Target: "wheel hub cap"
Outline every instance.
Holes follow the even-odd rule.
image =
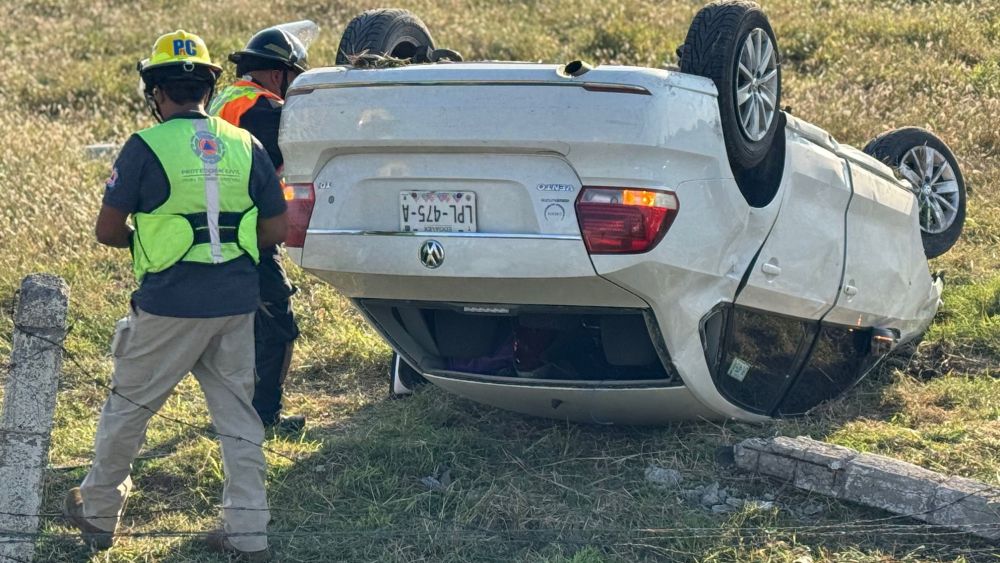
[[[737,62],[735,89],[735,103],[742,133],[752,141],[758,141],[764,138],[769,130],[777,113],[778,79],[777,54],[769,35],[762,28],[755,28],[748,35],[742,46]]]
[[[909,150],[900,161],[898,167],[900,174],[911,186],[917,196],[920,208],[919,215],[921,230],[930,234],[937,234],[945,231],[955,223],[960,205],[960,192],[954,169],[942,153],[929,146],[918,146]]]

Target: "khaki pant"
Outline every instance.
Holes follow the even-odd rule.
[[[263,426],[252,405],[254,385],[254,314],[202,319],[156,316],[138,309],[125,322],[119,321],[112,347],[116,362],[112,385],[118,393],[154,411],[159,410],[177,385],[189,372],[193,373],[204,393],[213,424],[220,434],[238,437],[259,444],[264,440]],[[116,529],[132,484],[129,474],[131,465],[145,438],[146,426],[153,413],[112,393],[104,405],[97,431],[93,466],[81,486],[85,517],[96,526],[109,532]],[[245,551],[257,551],[267,548],[266,526],[270,518],[265,490],[266,467],[261,448],[242,440],[220,437],[225,478],[222,501],[224,530],[228,534],[242,534],[228,538],[233,547]]]

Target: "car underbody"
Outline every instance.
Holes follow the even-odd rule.
[[[674,70],[515,63],[453,63],[364,70],[345,66],[314,70],[299,77],[292,86],[280,129],[288,182],[297,195],[290,202],[297,233],[289,253],[299,265],[345,294],[404,361],[393,366],[470,399],[529,414],[597,423],[648,424],[695,418],[761,419],[802,414],[851,388],[897,346],[920,337],[937,311],[942,285],[927,270],[928,228],[964,213],[964,187],[948,148],[923,130],[899,131],[860,151],[837,142],[824,130],[779,110],[758,122],[725,105],[718,80]],[[733,134],[752,150],[734,157]],[[770,59],[760,61],[763,77],[776,69]],[[912,168],[927,171],[921,192]],[[734,116],[747,122],[735,133],[728,127]],[[773,35],[749,34],[750,41],[766,42]],[[905,160],[916,153],[921,162],[908,169]],[[747,86],[734,85],[738,105]],[[901,162],[896,170],[886,164],[891,156]],[[772,103],[769,91],[756,97]]]

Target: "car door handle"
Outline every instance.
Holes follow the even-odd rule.
[[[781,268],[777,265],[776,261],[771,260],[762,265],[762,272],[766,275],[773,276],[778,276],[781,272]]]
[[[852,285],[845,285],[843,289],[844,294],[848,296],[848,297],[852,297],[856,296],[858,292],[858,288]]]

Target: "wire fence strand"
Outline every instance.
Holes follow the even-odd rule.
[[[45,342],[51,346],[56,348],[94,384],[137,408],[147,411],[154,417],[194,430],[198,434],[211,439],[224,438],[247,443],[264,451],[293,462],[298,462],[298,459],[269,447],[262,443],[240,436],[220,432],[203,426],[166,415],[156,409],[137,401],[125,395],[93,374],[76,356],[61,343],[15,323],[13,328],[18,332]],[[66,337],[71,331],[67,330]]]

